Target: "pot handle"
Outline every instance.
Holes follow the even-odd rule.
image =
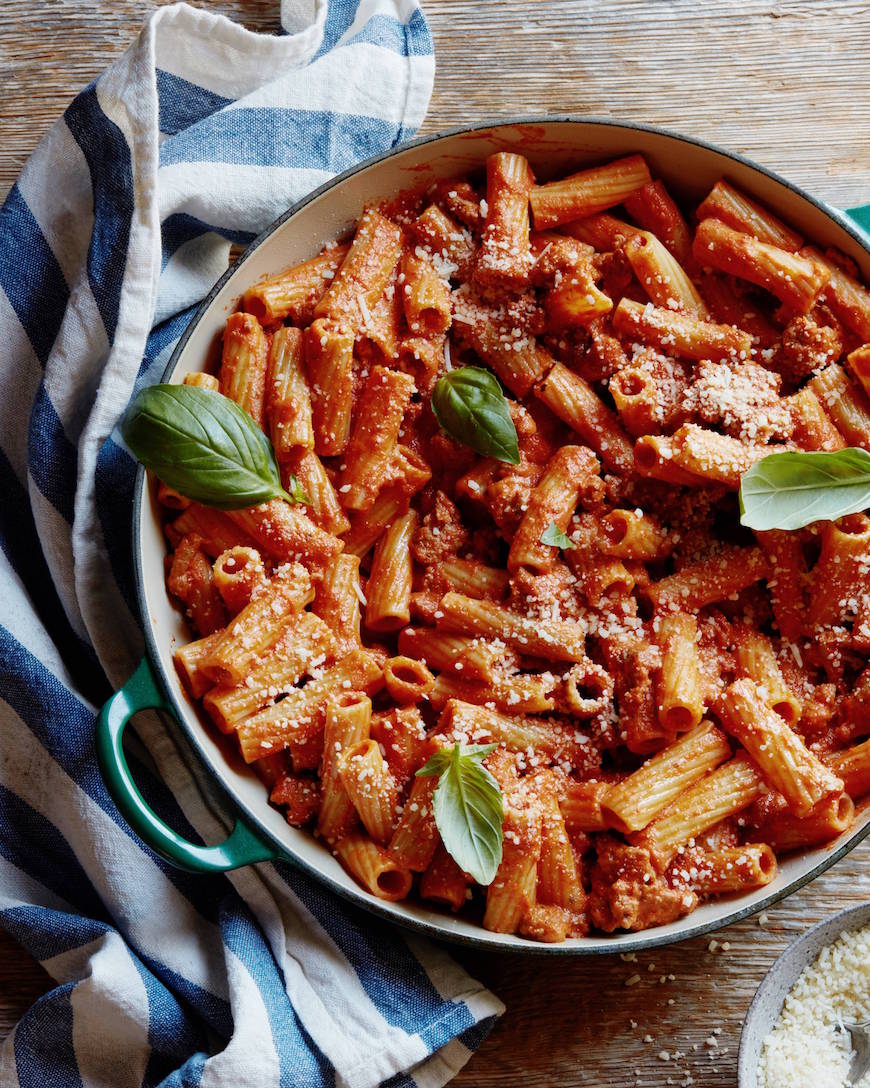
[[[289,860],[272,843],[241,819],[237,819],[231,834],[223,843],[211,847],[194,844],[175,832],[158,817],[143,798],[130,773],[122,743],[124,730],[133,714],[144,709],[159,709],[174,714],[157,684],[147,658],[143,658],[133,675],[104,705],[97,720],[95,738],[98,762],[109,792],[121,813],[146,844],[176,866],[199,874],[229,871],[252,863],[270,860]]]
[[[870,235],[870,204],[865,205],[845,210],[845,215],[851,219],[867,234]]]

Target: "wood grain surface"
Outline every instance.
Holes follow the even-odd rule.
[[[870,97],[866,84],[866,61],[870,51],[870,5],[855,0],[719,0],[716,4],[683,0],[423,0],[437,43],[436,85],[424,133],[482,118],[525,113],[582,113],[656,123],[720,143],[773,168],[832,203],[845,207],[870,202]],[[789,940],[813,922],[868,898],[869,843],[854,851],[823,877],[770,911],[765,926],[753,919],[716,934],[712,952],[709,937],[640,955],[636,964],[617,959],[551,960],[463,952],[456,955],[506,1001],[508,1012],[454,1084],[461,1088],[559,1088],[688,1085],[715,1088],[734,1085],[740,1024],[760,978]],[[38,140],[74,95],[130,43],[148,13],[161,4],[152,0],[4,0],[0,7],[0,193],[5,193]],[[51,984],[46,973],[0,933],[0,1039],[26,1009]],[[277,30],[277,0],[199,2],[261,31]]]

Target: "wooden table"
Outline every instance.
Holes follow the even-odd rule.
[[[844,207],[870,201],[870,105],[864,68],[870,51],[870,10],[862,0],[720,0],[716,5],[680,0],[507,0],[425,0],[436,41],[438,68],[432,104],[423,132],[499,114],[577,112],[658,123],[719,142],[789,176],[821,197]],[[764,926],[752,920],[708,938],[638,956],[637,964],[614,959],[552,961],[462,953],[457,956],[505,1000],[509,1011],[455,1083],[462,1088],[523,1084],[535,1088],[666,1086],[693,1083],[701,1088],[733,1085],[740,1023],[762,972],[791,938],[810,923],[866,898],[862,880],[870,873],[870,843],[856,850],[824,877],[773,910]],[[129,43],[155,0],[5,0],[0,9],[0,68],[5,89],[0,106],[0,193],[8,189],[34,145],[73,95]],[[5,1036],[25,1008],[51,985],[39,966],[0,935],[0,1036]],[[277,0],[201,0],[201,6],[220,11],[259,31],[277,29]]]

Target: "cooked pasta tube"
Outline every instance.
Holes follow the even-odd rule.
[[[306,369],[310,390],[315,452],[321,456],[339,455],[345,448],[350,436],[352,397],[352,368],[354,337],[353,331],[326,320],[317,320],[306,330],[305,349]]]
[[[481,242],[473,275],[476,281],[489,287],[504,286],[520,287],[528,283],[532,261],[529,242],[529,194],[534,184],[534,176],[525,156],[509,152],[498,152],[487,157],[487,210]]]
[[[829,796],[820,802],[808,815],[801,817],[787,810],[779,810],[755,829],[754,834],[768,843],[772,849],[778,853],[819,845],[835,838],[851,827],[855,816],[855,805],[846,792]]]
[[[498,600],[503,597],[508,586],[509,576],[507,572],[499,568],[488,566],[476,560],[468,560],[449,555],[440,565],[439,574],[451,588],[470,597]]]
[[[793,642],[800,637],[805,623],[807,567],[799,535],[777,529],[756,533],[758,541],[766,555],[771,575],[767,583],[776,623],[783,638]]]
[[[359,558],[364,557],[381,537],[388,526],[408,511],[409,495],[402,484],[398,483],[385,488],[378,496],[373,504],[368,510],[355,513],[351,519],[351,526],[345,537],[344,553],[353,555]]]
[[[673,546],[666,532],[654,516],[638,510],[614,509],[601,519],[600,524],[603,535],[602,547],[605,554],[615,557],[639,560],[643,562],[654,562],[666,558]]]
[[[767,244],[791,252],[796,252],[803,244],[803,238],[769,211],[723,179],[720,179],[697,209],[698,220],[710,218],[717,219],[737,231],[750,235]]]
[[[748,843],[743,845],[716,850],[702,851],[688,851],[673,862],[669,871],[676,881],[689,887],[700,896],[708,897],[749,891],[770,884],[776,877],[778,869],[775,854],[768,843]]]
[[[257,549],[257,544],[253,537],[232,521],[228,514],[193,502],[176,517],[171,524],[172,531],[178,539],[190,533],[200,538],[203,550],[212,558],[216,558],[224,552],[238,545]]]
[[[639,282],[653,303],[657,306],[692,314],[702,320],[709,319],[709,311],[698,291],[682,266],[655,235],[646,231],[639,231],[626,242],[624,251]]]
[[[870,341],[870,291],[831,258],[830,252],[823,254],[813,247],[805,247],[800,254],[827,269],[830,278],[824,290],[824,301],[838,320],[863,341]]]
[[[355,346],[355,353],[359,359],[371,365],[393,366],[397,360],[403,325],[403,311],[398,268],[383,293],[373,306],[364,313],[362,327],[358,330]]]
[[[710,483],[719,483],[732,490],[739,489],[742,476],[756,462],[773,453],[785,451],[787,447],[753,443],[721,434],[696,424],[689,423],[682,426],[672,437],[673,459],[680,468]]]
[[[335,852],[342,864],[365,889],[378,898],[389,901],[396,901],[406,898],[412,887],[412,873],[395,862],[389,853],[361,834],[354,832],[346,835],[335,844]]]
[[[348,252],[325,293],[314,309],[315,319],[325,319],[339,323],[356,333],[364,327],[366,312],[372,309],[383,294],[398,262],[401,252],[401,229],[373,208],[367,208],[360,217],[354,238]]]
[[[841,751],[831,753],[822,757],[823,761],[839,777],[843,780],[845,791],[854,799],[860,799],[870,792],[870,739]]]
[[[252,417],[258,425],[262,426],[264,419],[264,402],[267,362],[267,344],[264,332],[256,318],[247,313],[234,313],[228,319],[223,341],[220,374],[221,392],[234,401]]]
[[[484,928],[494,932],[512,933],[517,931],[524,914],[536,901],[537,869],[542,843],[542,817],[540,807],[533,804],[521,808],[509,803],[505,807],[503,851],[502,859],[494,878],[487,890],[486,905],[483,921]]]
[[[658,617],[656,639],[661,651],[662,662],[656,690],[657,710],[660,723],[668,734],[675,735],[697,726],[700,722],[705,708],[698,649],[699,632],[695,615],[684,612],[673,612]]]
[[[843,782],[807,748],[800,736],[791,729],[782,718],[767,705],[759,685],[746,677],[730,684],[716,704],[716,709],[724,728],[740,742],[751,756],[772,788],[781,792],[796,815],[805,817],[821,800],[843,790]]]
[[[539,792],[542,813],[541,846],[537,877],[536,901],[561,907],[572,912],[582,911],[585,903],[585,893],[553,784]]]
[[[802,702],[786,683],[769,637],[746,624],[735,624],[732,629],[738,676],[745,676],[755,682],[762,697],[768,706],[792,727],[799,721],[802,711]]]
[[[659,611],[697,611],[705,606],[728,598],[769,575],[767,560],[760,548],[725,545],[715,554],[702,560],[686,564],[673,574],[650,584],[648,592],[654,607]]]
[[[212,566],[202,548],[202,539],[194,534],[181,538],[173,554],[167,578],[167,587],[171,593],[186,605],[187,613],[200,635],[208,635],[224,627],[227,621],[226,609],[214,577]]]
[[[281,327],[273,333],[268,358],[268,372],[265,394],[265,408],[273,447],[279,460],[287,457],[295,447],[314,449],[311,401],[304,370],[304,337],[301,330],[290,327]]]
[[[291,614],[282,622],[279,637],[273,646],[249,667],[242,682],[216,685],[206,695],[202,704],[222,732],[232,732],[235,724],[290,690],[303,675],[334,659],[337,652],[337,644],[327,625],[310,611]]]
[[[310,679],[304,688],[292,690],[285,698],[238,723],[237,733],[243,758],[249,763],[268,754],[280,751],[292,744],[303,744],[322,734],[327,704],[337,691],[348,690],[373,695],[383,686],[383,659],[381,654],[368,650],[355,650],[324,670],[319,677]]]
[[[680,211],[660,179],[655,179],[636,190],[623,201],[624,206],[635,221],[658,238],[679,263],[685,268],[692,264],[691,237],[688,226]]]
[[[537,714],[553,711],[557,706],[552,694],[558,680],[551,675],[543,677],[536,674],[518,673],[507,675],[500,673],[487,680],[461,679],[457,674],[441,673],[435,680],[429,692],[429,704],[437,711],[443,709],[449,700],[457,699],[510,713],[522,713]]]
[[[601,213],[560,225],[560,230],[571,237],[602,251],[611,251],[622,248],[630,238],[638,232],[638,228],[608,213]]]
[[[400,653],[419,660],[438,671],[473,680],[492,680],[508,649],[503,642],[487,640],[483,638],[448,634],[431,628],[408,626],[399,631],[398,648]]]
[[[431,863],[422,875],[419,888],[421,898],[447,907],[455,913],[465,904],[469,894],[470,878],[464,874],[452,857],[448,854],[443,845],[439,843]]]
[[[283,622],[302,610],[313,599],[313,591],[308,573],[300,564],[293,564],[282,578],[273,578],[253,600],[235,616],[219,635],[209,654],[201,663],[201,667],[214,682],[236,684],[242,681],[256,658],[275,644],[282,632]]]
[[[198,372],[191,372],[184,375],[183,384],[207,389],[216,392],[220,391],[220,383],[217,377],[208,373]]]
[[[622,833],[642,830],[688,788],[731,757],[731,749],[724,734],[709,721],[704,721],[646,761],[640,768],[618,783],[609,787],[601,804],[604,822]]]
[[[741,811],[754,801],[764,785],[761,775],[746,755],[739,753],[684,791],[643,830],[630,836],[630,841],[649,850],[651,859],[658,872],[663,873],[678,849],[691,839],[699,836],[722,820]]]
[[[317,826],[318,835],[328,842],[333,842],[352,829],[357,822],[356,809],[341,779],[340,766],[344,753],[368,738],[371,715],[371,700],[362,692],[348,692],[332,697],[326,707],[324,725],[324,740],[320,773],[322,797]]]
[[[569,781],[560,795],[559,803],[565,826],[570,832],[596,832],[605,830],[607,826],[603,808],[604,801],[612,787],[610,783],[603,781],[592,780],[588,781]]]
[[[704,219],[699,224],[693,244],[693,253],[699,265],[710,266],[767,289],[785,304],[799,313],[809,313],[830,278],[830,274],[823,264],[758,240],[751,235],[736,231],[717,219]]]
[[[222,632],[218,631],[197,640],[176,648],[173,654],[173,663],[186,689],[193,698],[201,698],[214,683],[202,668],[202,663],[207,660],[218,642]]]
[[[541,761],[564,763],[581,769],[591,762],[597,763],[597,752],[586,736],[579,732],[573,724],[527,716],[511,715],[455,699],[450,699],[439,717],[438,734],[463,743],[494,741],[515,752],[534,753],[539,765]]]
[[[731,325],[721,325],[701,320],[696,316],[654,306],[651,302],[645,305],[624,297],[613,312],[613,327],[619,334],[649,343],[665,353],[696,360],[709,359],[716,361],[738,358],[748,358],[752,348],[752,340],[749,334]]]
[[[607,670],[589,658],[581,663],[575,664],[565,673],[555,687],[553,694],[557,710],[572,717],[586,720],[604,713],[612,706],[614,687],[613,677]]]
[[[320,572],[341,549],[341,542],[317,526],[304,512],[304,507],[293,506],[281,499],[274,499],[264,504],[240,510],[228,511],[228,517],[248,536],[256,541],[258,548],[281,563],[300,563],[310,571]]]
[[[638,474],[680,486],[707,487],[707,481],[701,476],[679,465],[676,460],[676,444],[672,436],[658,435],[643,435],[637,441],[634,448],[634,461]]]
[[[836,428],[850,444],[867,448],[870,444],[870,402],[862,390],[849,378],[840,364],[832,363],[810,380],[808,387],[817,397]]]
[[[410,617],[410,601],[412,585],[412,559],[410,551],[410,542],[417,525],[417,512],[412,510],[395,519],[377,543],[366,588],[365,626],[372,631],[394,631],[408,624]]]
[[[247,605],[266,583],[266,574],[260,553],[256,549],[240,546],[236,546],[221,553],[214,562],[213,568],[215,585],[223,600],[230,614],[234,615]]]
[[[457,278],[465,282],[470,276],[476,252],[476,246],[468,230],[433,203],[415,221],[412,226],[414,234],[435,254],[439,255],[442,270],[452,278]]]
[[[449,328],[451,321],[451,302],[449,286],[438,274],[431,259],[423,248],[418,246],[414,251],[405,250],[399,263],[399,284],[400,298],[408,328],[413,335],[430,338],[442,335]]]
[[[497,308],[484,302],[464,289],[453,292],[453,332],[461,344],[470,348],[490,367],[509,390],[517,397],[524,397],[555,363],[552,355],[527,332],[514,336],[515,323],[506,321]]]
[[[530,191],[529,198],[536,229],[544,229],[593,215],[622,202],[627,197],[651,180],[647,164],[641,155],[631,155],[534,188]]]
[[[261,281],[246,291],[242,303],[244,309],[255,316],[261,323],[268,324],[288,318],[300,325],[310,323],[314,308],[341,265],[350,248],[350,244],[337,244],[324,249],[320,254],[273,277]]]
[[[536,394],[553,413],[566,423],[597,453],[608,470],[619,473],[629,473],[633,466],[633,452],[632,445],[615,414],[607,407],[584,379],[560,363],[556,363],[535,390]]]
[[[440,608],[443,614],[438,620],[439,629],[494,639],[499,638],[523,653],[536,655],[552,661],[585,661],[585,631],[580,625],[569,621],[551,619],[543,622],[521,615],[490,601],[480,600],[451,592],[443,597]]]
[[[598,476],[599,466],[594,454],[584,446],[561,446],[548,462],[543,476],[530,495],[527,508],[511,543],[506,565],[510,572],[525,569],[535,573],[545,573],[551,569],[558,554],[558,548],[541,542],[541,537],[552,523],[564,534],[580,497]]]
[[[431,777],[414,778],[412,787],[387,849],[400,865],[414,872],[428,870],[441,839],[434,821],[433,798],[438,779]]]
[[[857,608],[858,601],[867,588],[867,579],[870,568],[870,518],[863,514],[853,514],[842,518],[835,522],[823,522],[821,536],[821,552],[811,574],[810,593],[806,619],[809,628],[818,630],[852,617]]]
[[[792,440],[799,448],[812,451],[836,450],[845,447],[846,442],[823,407],[819,399],[810,387],[804,387],[786,399],[793,424]]]
[[[383,845],[390,841],[397,818],[399,801],[398,789],[377,743],[369,737],[343,749],[338,765],[339,776],[367,831],[373,840]]]
[[[362,596],[359,578],[359,557],[340,552],[325,568],[322,577],[316,588],[312,610],[325,621],[333,633],[340,651],[345,653],[360,646],[360,607]]]
[[[391,698],[401,706],[417,703],[429,697],[435,684],[435,678],[422,662],[406,656],[395,656],[388,659],[384,666],[384,680],[386,689]]]
[[[364,510],[370,508],[386,482],[395,453],[402,421],[415,389],[410,375],[375,365],[370,372],[356,410],[356,421],[348,444],[343,456],[343,466],[339,480],[339,489],[344,507],[350,510]]]
[[[350,523],[341,506],[334,486],[319,456],[311,450],[300,448],[294,450],[290,458],[281,465],[282,485],[290,492],[292,483],[288,474],[293,473],[305,497],[305,510],[307,515],[316,526],[328,533],[338,536],[348,531]]]
[[[870,395],[870,344],[862,344],[847,355],[847,362],[852,375],[857,379],[866,395]]]
[[[438,738],[428,738],[426,724],[418,708],[413,705],[406,705],[372,715],[371,736],[380,746],[389,767],[400,789],[406,786],[440,743]]]

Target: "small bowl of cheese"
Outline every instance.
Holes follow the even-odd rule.
[[[850,1088],[848,1074],[853,1054],[849,1035],[841,1025],[870,1020],[870,904],[847,909],[809,929],[783,952],[765,976],[754,997],[743,1026],[738,1063],[738,1088]],[[870,1072],[861,1078],[853,1088],[870,1088]]]

